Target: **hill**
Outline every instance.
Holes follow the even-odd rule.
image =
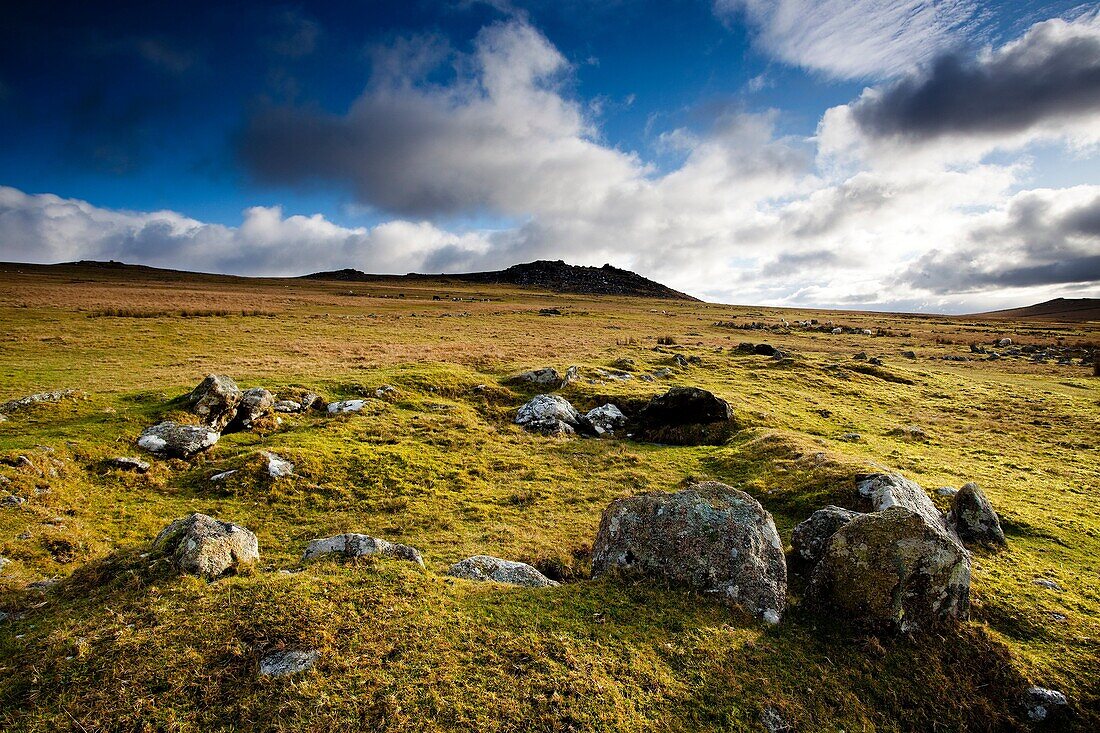
[[[1079,322],[1100,320],[1100,298],[1079,298],[1075,299],[1057,298],[1045,302],[1023,307],[975,314],[976,317],[1024,320],[1047,320],[1069,322]]]
[[[499,271],[451,274],[431,274],[413,273],[403,276],[386,276],[369,274],[353,269],[314,273],[303,277],[307,279],[368,282],[382,280],[438,280],[501,285],[513,285],[559,293],[645,297],[672,300],[698,301],[698,299],[632,272],[606,264],[601,267],[577,266],[560,261],[540,260],[516,265]]]

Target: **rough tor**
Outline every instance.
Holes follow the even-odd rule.
[[[707,482],[673,493],[656,492],[613,501],[603,512],[592,555],[593,576],[647,577],[717,595],[726,603],[738,606],[770,623],[778,623],[786,606],[787,573],[782,544],[770,514],[750,495],[719,482]]]

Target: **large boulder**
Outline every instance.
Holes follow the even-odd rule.
[[[806,594],[806,602],[811,607],[869,627],[905,631],[929,627],[945,621],[967,618],[969,609],[970,555],[940,522],[930,522],[921,514],[898,504],[884,510],[855,517],[833,534],[812,574]]]
[[[626,417],[616,405],[610,403],[592,409],[584,415],[584,422],[597,436],[612,435],[626,424]]]
[[[633,436],[638,439],[653,442],[680,445],[702,445],[722,443],[735,431],[736,427],[730,405],[710,392],[696,387],[673,387],[663,394],[654,397],[637,414],[631,427]]]
[[[604,511],[593,549],[592,562],[593,576],[647,577],[717,595],[726,603],[739,606],[770,623],[778,623],[785,608],[787,572],[782,545],[771,515],[750,495],[718,482],[707,482],[673,493],[656,492],[613,501]]]
[[[1006,538],[1000,525],[999,518],[987,498],[976,483],[966,483],[953,497],[946,520],[948,525],[964,543],[992,546],[1006,546]]]
[[[921,515],[932,525],[946,527],[943,516],[935,506],[931,499],[919,484],[898,474],[879,473],[859,477],[857,486],[859,494],[868,505],[871,511],[881,511],[894,506],[904,507]]]
[[[259,559],[258,541],[254,533],[235,524],[220,521],[205,514],[194,513],[188,516],[175,520],[159,533],[153,542],[154,549],[164,552],[179,571],[212,579],[253,564]]]
[[[543,394],[535,397],[520,408],[514,421],[528,430],[551,435],[572,435],[581,425],[581,415],[567,400],[557,395]]]
[[[221,432],[232,421],[243,394],[233,379],[225,375],[209,374],[191,393],[188,399],[191,410],[205,424]]]
[[[240,402],[235,417],[227,428],[231,430],[248,430],[252,428],[254,423],[261,418],[272,413],[276,402],[275,395],[265,388],[259,387],[246,390],[242,393]]]
[[[140,447],[157,455],[174,457],[189,458],[212,447],[220,439],[220,434],[212,428],[200,425],[185,425],[170,421],[164,421],[148,428],[143,431],[137,442]]]
[[[415,548],[405,544],[393,543],[362,534],[347,533],[326,538],[312,540],[308,545],[302,558],[303,562],[327,555],[336,555],[353,559],[376,554],[413,562],[423,567],[424,563],[421,553]]]
[[[794,528],[791,539],[793,555],[800,560],[809,563],[816,563],[820,558],[831,536],[838,530],[861,513],[835,506],[829,505],[815,512],[807,519]]]
[[[484,555],[476,555],[456,563],[449,568],[447,574],[454,577],[476,581],[491,581],[529,587],[539,587],[556,586],[560,584],[546,577],[535,568],[527,564]]]

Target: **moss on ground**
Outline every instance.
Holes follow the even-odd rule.
[[[1100,541],[1095,499],[1100,482],[1100,383],[1083,368],[1001,361],[950,363],[933,358],[1006,335],[1028,343],[1095,341],[1096,325],[1016,324],[865,314],[829,314],[624,299],[593,299],[439,283],[369,285],[196,278],[142,283],[104,280],[114,275],[0,274],[0,401],[47,389],[79,388],[77,397],[12,413],[0,426],[0,490],[28,498],[22,506],[0,508],[0,605],[12,617],[0,624],[0,730],[76,730],[758,730],[768,708],[799,730],[1003,730],[1023,726],[1013,700],[1025,681],[1061,689],[1074,701],[1073,729],[1100,728]],[[775,630],[699,596],[675,589],[589,580],[589,553],[603,507],[617,497],[713,478],[743,488],[772,512],[785,541],[795,524],[826,503],[850,504],[856,472],[900,469],[928,489],[977,480],[1001,516],[1009,549],[975,553],[972,620],[954,631],[919,639],[876,639],[808,615],[798,604],[802,578],[792,573],[792,608]],[[587,376],[625,356],[642,372],[672,366],[674,375],[654,382],[575,382],[562,393],[582,408],[613,400],[635,404],[675,384],[702,386],[729,400],[746,428],[723,446],[682,447],[534,436],[510,424],[515,410],[532,393],[505,382],[520,368],[579,365]],[[178,399],[211,370],[233,375],[243,387],[309,388],[330,399],[369,396],[384,383],[398,391],[355,415],[287,415],[276,429],[226,435],[211,452],[191,462],[158,459],[144,476],[111,469],[105,459],[140,453],[132,441],[150,423],[182,411]],[[211,583],[173,576],[147,551],[151,538],[172,519],[194,510],[234,521],[257,532],[263,557],[252,573]],[[420,548],[428,568],[389,560],[314,563],[293,574],[308,539],[346,531],[363,532]],[[527,561],[566,581],[559,589],[518,589],[453,580],[441,575],[451,563],[478,552]],[[876,337],[799,332],[734,331],[714,324],[780,318],[886,328],[896,335]],[[320,649],[318,666],[299,677],[267,681],[257,676],[258,659],[271,650]],[[768,341],[794,355],[786,362],[729,351],[740,341]],[[273,481],[258,454],[266,449],[296,463],[295,477]],[[886,361],[872,370],[850,358],[861,349]],[[674,353],[700,356],[702,365],[674,368]],[[61,581],[46,592],[26,586],[54,576]],[[1033,584],[1037,577],[1056,581],[1061,593]],[[537,315],[550,304],[563,309],[561,318]],[[654,352],[655,339],[667,336],[677,345]],[[211,315],[179,315],[197,302]],[[232,468],[238,472],[216,484],[209,477]],[[435,294],[479,301],[431,300]]]

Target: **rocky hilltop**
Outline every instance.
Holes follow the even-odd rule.
[[[632,272],[606,264],[601,267],[577,266],[561,261],[538,260],[533,262],[514,265],[503,270],[460,274],[431,274],[411,273],[400,278],[412,280],[440,280],[521,286],[561,293],[635,296],[674,300],[698,301],[698,299]],[[353,269],[345,269],[337,271],[319,272],[304,276],[309,279],[346,281],[371,281],[394,279],[390,276],[373,275]]]

